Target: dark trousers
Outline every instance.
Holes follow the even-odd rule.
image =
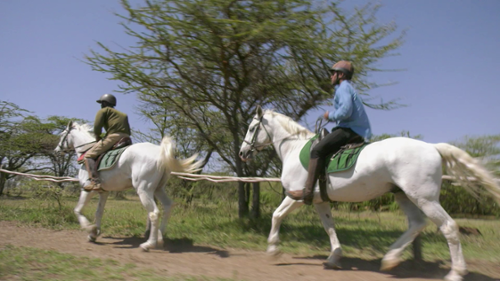
[[[356,140],[362,141],[362,137],[357,134],[349,128],[337,127],[333,129],[331,133],[326,136],[312,149],[310,154],[310,158],[320,158],[324,161],[327,156],[336,152],[343,146]]]

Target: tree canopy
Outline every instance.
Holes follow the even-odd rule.
[[[195,149],[216,155],[225,166],[239,176],[244,176],[250,173],[265,174],[267,167],[256,166],[246,170],[238,156],[239,147],[246,131],[246,125],[253,116],[257,105],[274,109],[297,120],[305,116],[308,111],[326,102],[332,95],[328,69],[338,60],[345,59],[353,61],[356,71],[355,82],[367,105],[374,108],[389,109],[398,105],[393,101],[377,104],[368,102],[367,90],[375,85],[366,79],[369,72],[378,70],[376,64],[381,58],[392,55],[401,44],[404,33],[395,34],[397,27],[394,23],[378,24],[375,15],[380,6],[369,4],[348,13],[342,9],[339,0],[326,5],[319,1],[287,0],[242,1],[226,0],[168,0],[146,1],[140,6],[134,7],[126,0],[121,0],[126,14],[116,14],[123,20],[122,25],[126,33],[136,39],[136,45],[115,50],[98,42],[101,50],[92,50],[85,60],[96,70],[109,74],[111,78],[120,81],[120,92],[137,94],[141,102],[141,109],[145,116],[155,123],[160,122],[156,132],[163,134],[165,129],[171,134],[185,135]]]
[[[55,155],[53,151],[58,142],[59,138],[58,133],[65,127],[70,118],[54,116],[50,117],[46,120],[42,120],[28,111],[15,104],[4,101],[0,101],[0,168],[10,171],[33,172],[40,172],[53,174],[57,176],[64,176],[68,175],[70,171],[76,171],[73,165],[74,153],[70,153],[65,155]],[[7,180],[16,176],[12,174],[0,173],[0,195],[2,194]]]

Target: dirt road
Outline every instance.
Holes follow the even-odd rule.
[[[327,256],[304,256],[284,254],[277,259],[271,259],[265,253],[232,249],[218,249],[213,247],[193,244],[189,239],[166,240],[165,250],[154,250],[148,253],[142,252],[138,247],[145,239],[126,237],[99,237],[96,243],[90,243],[86,241],[86,233],[82,231],[67,230],[57,231],[40,228],[32,228],[21,226],[14,222],[0,221],[0,249],[7,244],[57,251],[74,255],[118,260],[123,263],[133,263],[142,268],[152,267],[163,272],[167,275],[209,276],[245,280],[319,280],[354,281],[369,280],[373,281],[390,280],[420,281],[441,280],[449,270],[446,266],[436,263],[425,263],[417,265],[411,262],[405,262],[389,273],[379,272],[380,260],[366,260],[347,258],[342,259],[343,270],[324,270],[322,264]],[[469,262],[470,273],[463,279],[470,281],[495,281],[500,280],[500,265]]]

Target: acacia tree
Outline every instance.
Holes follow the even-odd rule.
[[[52,153],[59,139],[57,133],[62,130],[70,119],[62,117],[53,116],[44,121],[33,115],[28,115],[29,111],[23,109],[15,104],[4,101],[0,101],[0,167],[6,170],[11,171],[47,173],[59,176],[64,176],[68,175],[73,167],[72,164],[74,153],[70,153],[65,155],[55,155]],[[13,174],[0,173],[0,195],[2,194],[7,180],[17,176]]]
[[[238,176],[263,176],[269,166],[255,166],[246,168],[238,156],[239,148],[246,130],[246,124],[253,116],[257,105],[272,108],[297,120],[332,96],[328,70],[334,61],[345,59],[353,61],[357,72],[355,83],[362,94],[375,85],[366,80],[366,73],[377,70],[373,65],[380,59],[389,55],[400,46],[402,34],[394,36],[396,24],[377,24],[375,15],[378,7],[370,4],[356,9],[349,14],[341,9],[338,0],[326,5],[319,1],[285,0],[242,1],[236,0],[169,0],[145,1],[142,6],[132,7],[127,0],[121,0],[126,13],[118,16],[124,20],[122,24],[126,33],[137,40],[136,46],[116,51],[100,43],[101,50],[92,52],[85,58],[93,69],[110,74],[111,78],[122,82],[119,87],[121,92],[138,94],[143,106],[143,113],[153,112],[164,115],[151,117],[152,122],[159,119],[164,121],[168,130],[189,132],[197,147],[215,152],[218,158]],[[248,212],[248,199],[244,183],[239,183],[239,216],[245,216]],[[365,98],[366,105],[376,108],[388,109],[396,105],[394,101],[378,104],[369,104]]]
[[[44,147],[39,152],[40,157],[44,160],[43,165],[44,169],[49,172],[49,173],[59,177],[68,176],[77,176],[77,169],[75,165],[76,161],[76,153],[72,150],[62,154],[53,152],[60,139],[59,133],[65,130],[69,121],[74,121],[84,123],[87,121],[75,118],[70,118],[59,116],[49,116],[47,121],[40,125],[39,130],[43,131],[45,135]],[[62,187],[62,183],[58,185]]]
[[[5,101],[0,101],[0,167],[5,170],[12,171],[16,171],[23,167],[26,167],[36,154],[37,140],[35,136],[30,133],[30,129],[29,122],[35,117],[25,116],[29,111],[21,108],[16,104]],[[0,173],[0,195],[2,195],[6,182],[11,178],[15,177],[15,175],[6,173]]]

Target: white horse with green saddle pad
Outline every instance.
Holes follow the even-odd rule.
[[[361,151],[354,166],[347,170],[328,174],[327,194],[331,201],[358,202],[370,200],[391,191],[398,190],[394,197],[408,218],[409,228],[391,247],[383,259],[381,268],[386,271],[400,264],[401,253],[425,227],[427,217],[437,225],[447,240],[450,250],[452,264],[446,280],[461,280],[467,271],[459,238],[458,226],[442,207],[439,202],[443,168],[451,175],[455,177],[460,185],[477,195],[486,189],[500,204],[500,188],[491,174],[469,155],[457,147],[445,143],[431,144],[408,138],[398,137],[371,143]],[[283,201],[273,214],[272,226],[268,240],[268,253],[273,254],[279,253],[278,249],[280,224],[285,216],[303,204],[299,199],[307,177],[307,171],[299,160],[300,150],[315,135],[286,116],[269,110],[264,112],[259,106],[257,113],[249,126],[245,139],[240,150],[240,156],[243,161],[248,160],[255,153],[267,146],[272,145],[283,162],[281,180],[288,196]],[[322,202],[317,185],[314,197],[315,207],[326,231],[330,237],[331,253],[324,265],[330,268],[340,268],[341,247],[335,231],[329,202]]]
[[[101,187],[105,192],[99,193],[99,201],[95,216],[95,224],[91,224],[82,213],[82,209],[86,206],[95,192],[87,192],[82,189],[78,203],[74,210],[81,226],[89,232],[88,240],[94,242],[100,234],[101,222],[106,202],[110,191],[121,191],[131,188],[135,188],[138,195],[148,214],[148,228],[151,228],[148,240],[139,246],[146,252],[153,247],[163,247],[163,236],[170,213],[172,202],[168,197],[165,191],[167,180],[171,172],[192,172],[200,168],[201,162],[194,162],[197,155],[181,160],[175,159],[175,146],[173,140],[169,137],[163,137],[160,146],[149,143],[139,143],[128,146],[121,154],[114,164],[100,171]],[[85,124],[81,125],[71,121],[65,130],[61,133],[61,137],[55,151],[62,152],[74,149],[79,157],[96,140],[91,131],[91,127]],[[82,186],[89,176],[86,169],[82,167],[79,171],[79,181]],[[159,227],[160,211],[155,201],[155,197],[163,206],[163,218]]]

